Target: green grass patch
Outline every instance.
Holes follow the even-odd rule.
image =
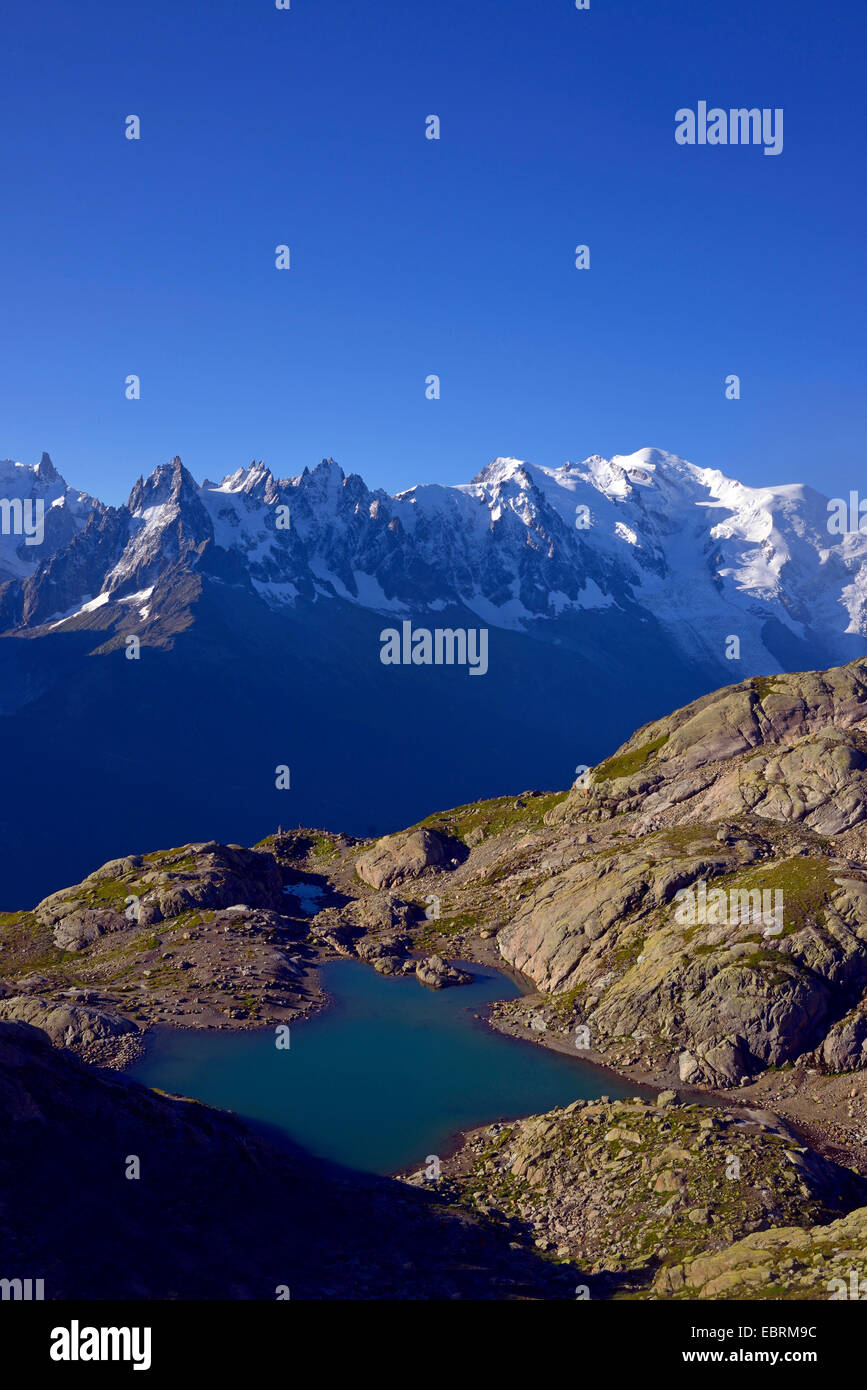
[[[783,931],[777,939],[796,933],[809,923],[819,925],[823,922],[827,902],[838,889],[834,881],[835,874],[822,857],[797,856],[785,861],[761,865],[745,872],[738,872],[712,880],[708,885],[708,892],[713,888],[768,891],[772,894],[781,890],[783,898]]]
[[[465,843],[470,832],[481,831],[484,839],[511,829],[542,824],[547,813],[566,798],[568,791],[522,797],[524,805],[516,806],[517,796],[507,796],[476,803],[472,803],[429,816],[417,825],[452,836]]]
[[[131,883],[117,879],[105,879],[101,880],[86,880],[82,886],[81,896],[87,908],[110,908],[123,912],[127,896],[133,895],[133,887]],[[71,897],[79,897],[79,890],[72,890]]]
[[[654,755],[668,742],[669,734],[665,734],[623,754],[612,756],[592,771],[596,782],[628,777],[641,770]]]
[[[560,1017],[568,1018],[575,1012],[588,987],[587,982],[581,982],[569,990],[551,996],[548,1001]]]
[[[312,854],[315,859],[320,860],[331,860],[339,856],[340,852],[335,842],[331,837],[324,835],[319,835],[314,837],[312,844]]]
[[[752,682],[753,687],[761,703],[778,685],[778,677],[768,676],[766,677],[755,677]]]
[[[630,969],[644,949],[645,941],[643,937],[626,943],[617,948],[610,957],[611,966],[615,969],[622,971]]]
[[[51,931],[31,913],[4,914],[0,924],[0,974],[11,978],[34,971],[50,972],[67,962],[78,959],[78,953],[65,951],[55,946]]]
[[[478,916],[475,912],[466,911],[451,917],[436,919],[432,919],[430,925],[437,925],[443,934],[456,934],[476,930],[478,923]]]

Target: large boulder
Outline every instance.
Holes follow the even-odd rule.
[[[407,879],[417,877],[429,869],[441,867],[447,857],[442,838],[434,832],[424,828],[418,828],[381,839],[367,852],[356,861],[355,867],[360,879],[375,889],[388,888]]]
[[[356,947],[356,953],[361,960],[370,965],[379,973],[386,975],[396,975],[412,973],[415,964],[409,955],[410,939],[401,935],[389,935],[380,938],[366,937],[359,941]]]
[[[77,951],[86,947],[99,937],[107,933],[126,929],[131,925],[123,914],[106,910],[84,908],[72,911],[62,917],[53,925],[52,932],[55,944],[58,948],[69,951]]]
[[[438,955],[433,955],[417,962],[415,973],[418,980],[423,984],[436,989],[456,985],[467,984],[471,982],[472,976],[466,972],[449,964]]]
[[[155,894],[163,918],[171,918],[191,909],[221,909],[238,905],[271,909],[281,911],[285,906],[282,877],[272,854],[267,851],[245,849],[239,846],[209,842],[189,846],[191,862],[189,869],[170,865],[167,871],[156,874]]]
[[[867,1006],[863,1002],[860,1007],[836,1023],[829,1031],[817,1053],[817,1059],[830,1072],[846,1072],[867,1067]]]

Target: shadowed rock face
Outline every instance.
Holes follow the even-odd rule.
[[[288,1286],[292,1298],[528,1298],[572,1297],[576,1270],[551,1267],[531,1249],[511,1248],[511,1233],[397,1182],[366,1177],[317,1163],[231,1116],[195,1102],[168,1097],[119,1077],[84,1066],[27,1024],[0,1023],[0,1242],[2,1277],[44,1278],[46,1298],[276,1298],[278,1286]],[[131,1155],[140,1160],[140,1178],[127,1178]]]

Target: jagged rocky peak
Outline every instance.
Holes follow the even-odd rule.
[[[113,558],[99,591],[119,595],[129,591],[131,580],[137,588],[152,587],[166,568],[182,560],[192,566],[204,543],[213,539],[213,528],[202,498],[202,491],[176,455],[170,462],[158,466],[147,479],[139,478],[132,491],[126,509],[128,539],[119,558]]]
[[[341,466],[332,458],[323,458],[320,462],[312,471],[311,478],[331,489],[340,489],[347,479]]]
[[[261,460],[257,462],[254,458],[248,466],[239,468],[232,473],[224,476],[219,484],[210,483],[206,478],[202,485],[203,490],[208,490],[249,494],[260,493],[273,489],[276,485],[272,472]]]
[[[36,496],[59,496],[68,490],[66,483],[55,467],[48,453],[43,452],[38,463],[34,465],[25,464],[11,459],[0,460],[0,487],[21,497]],[[82,498],[86,494],[76,494]]]
[[[43,482],[53,482],[59,480],[59,475],[48,453],[43,451],[35,470],[37,477]]]
[[[146,479],[140,477],[134,486],[127,505],[132,515],[141,515],[145,510],[172,502],[179,502],[185,498],[198,500],[200,490],[193,477],[184,466],[179,456],[175,456],[171,461],[158,466]]]

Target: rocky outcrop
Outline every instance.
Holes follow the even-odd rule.
[[[720,848],[711,831],[673,838],[660,831],[635,844],[586,861],[543,883],[497,938],[501,954],[547,992],[573,992],[582,1021],[598,1039],[636,1036],[679,1039],[682,1045],[671,1053],[681,1080],[731,1084],[761,1067],[783,1063],[815,1048],[844,1007],[850,990],[863,988],[867,977],[867,876],[858,870],[839,871],[825,855],[784,857],[769,839],[754,837]],[[705,885],[709,897],[718,881],[724,883],[723,903],[689,921],[676,894]],[[753,912],[754,903],[782,902],[780,922]]]
[[[52,928],[54,943],[60,950],[73,951],[81,950],[106,933],[125,929],[128,921],[121,913],[104,910],[84,908],[79,909],[69,904],[70,909],[54,920]]]
[[[858,1008],[837,1022],[831,1027],[817,1052],[816,1060],[824,1065],[830,1072],[847,1072],[867,1067],[867,1002],[862,1001]]]
[[[130,920],[145,926],[180,916],[184,912],[205,909],[214,910],[237,906],[278,910],[284,906],[281,875],[272,853],[204,841],[177,850],[108,861],[74,888],[62,890],[41,901],[34,910],[36,917],[53,930],[56,945],[64,949],[80,949],[108,931],[123,930]]]
[[[140,882],[147,890],[142,900],[140,921],[158,921],[192,909],[220,909],[235,906],[280,910],[284,905],[281,876],[273,857],[269,852],[210,843],[190,846],[183,862],[165,868],[158,867],[143,876]]]
[[[448,963],[436,954],[417,962],[415,969],[416,976],[421,983],[435,989],[470,983],[473,978],[470,974]]]
[[[552,817],[562,821],[577,815],[584,822],[635,811],[646,829],[660,813],[671,813],[673,823],[703,823],[748,814],[774,822],[796,822],[825,835],[836,835],[862,822],[867,814],[867,667],[861,661],[830,670],[756,678],[713,692],[665,718],[646,725],[592,772],[588,786],[576,789]]]
[[[434,955],[418,960],[410,955],[411,938],[405,936],[388,934],[378,937],[366,937],[354,944],[354,952],[359,959],[372,966],[379,973],[386,975],[415,975],[419,982],[429,987],[437,989],[469,983],[472,978],[470,974],[448,963],[440,955]],[[348,953],[341,949],[341,954]]]
[[[418,876],[428,869],[442,866],[446,856],[443,840],[434,832],[424,828],[417,828],[397,835],[385,837],[377,842],[373,848],[356,860],[355,868],[360,878],[367,884],[376,889],[387,888]]]
[[[322,996],[314,981],[305,981],[310,920],[283,891],[283,875],[270,849],[201,842],[169,850],[108,861],[80,883],[47,897],[33,910],[0,919],[0,978],[6,977],[6,993],[51,999],[66,1009],[71,987],[101,1014],[128,1016],[138,1024],[173,1021],[199,1027],[287,1020],[317,1005]],[[123,1063],[130,1048],[112,1049],[110,1036],[82,1044],[87,1056],[103,1065]]]
[[[729,1087],[758,1072],[812,1054],[829,1070],[862,1066],[867,964],[867,666],[857,663],[837,670],[748,681],[711,695],[641,730],[545,815],[567,844],[595,828],[587,850],[540,878],[496,938],[503,958],[529,976],[541,992],[570,997],[574,1022],[589,1029],[593,1045],[609,1056],[629,1053],[631,1040],[680,1081]]]
[[[370,965],[380,973],[386,975],[412,974],[415,969],[415,963],[409,955],[410,942],[407,936],[386,935],[379,938],[367,937],[358,942],[355,949],[359,959]]]
[[[676,1271],[686,1257],[723,1249],[746,1232],[787,1224],[806,1226],[838,1215],[867,1194],[863,1180],[808,1149],[780,1118],[765,1112],[728,1112],[705,1106],[680,1106],[669,1092],[655,1100],[581,1102],[521,1121],[496,1124],[470,1133],[460,1150],[442,1164],[441,1186],[463,1206],[527,1229],[536,1246],[562,1259],[579,1259],[587,1275],[595,1276],[594,1295],[619,1287],[645,1288],[650,1274],[658,1268],[657,1290],[684,1283]],[[407,1180],[424,1184],[424,1173]]]
[[[91,1045],[139,1032],[133,1023],[117,1014],[80,1004],[63,1004],[31,996],[14,995],[0,999],[0,1019],[29,1024],[43,1031],[55,1046],[86,1054]]]

